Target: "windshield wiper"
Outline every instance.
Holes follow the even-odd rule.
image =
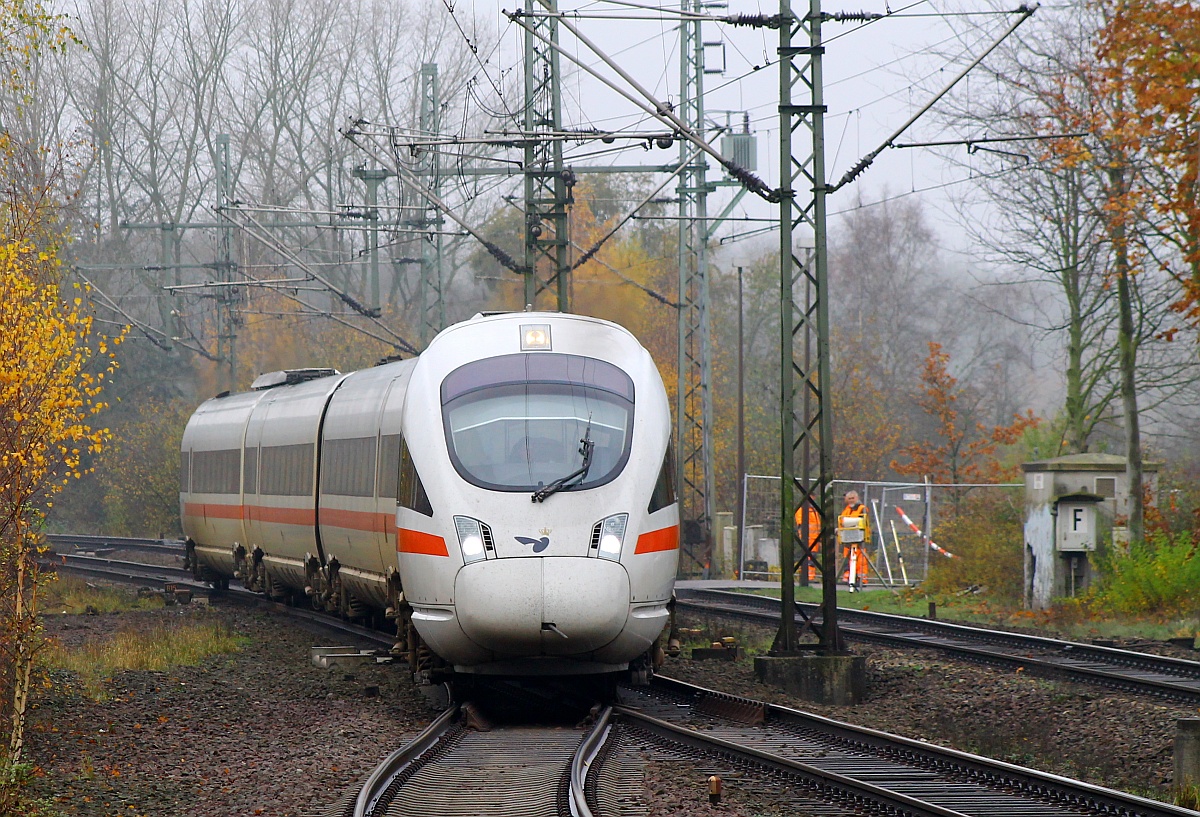
[[[582,482],[589,470],[595,443],[590,438],[590,421],[584,433],[579,451],[583,458],[580,468],[568,475],[554,481],[547,485],[539,487],[531,496],[531,502],[541,502],[551,495],[561,490]]]

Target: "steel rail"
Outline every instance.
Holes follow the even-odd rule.
[[[1031,672],[1189,702],[1200,701],[1200,662],[1081,643],[873,612],[839,608],[839,628],[848,640],[914,648],[932,648],[987,664],[1022,667]],[[772,623],[779,619],[779,599],[741,593],[677,588],[677,607],[710,614],[725,615]],[[812,613],[818,612],[815,605],[802,605]]]
[[[635,723],[650,733],[709,753],[718,752],[744,762],[748,761],[772,771],[793,775],[807,782],[813,790],[822,792],[823,797],[830,797],[830,790],[839,791],[852,798],[860,798],[890,809],[892,814],[911,815],[915,817],[971,817],[965,813],[937,806],[846,775],[691,729],[650,716],[629,707],[619,706],[614,709],[619,718]]]
[[[184,555],[184,542],[180,540],[172,540],[129,537],[114,537],[98,535],[66,534],[47,534],[46,538],[56,549],[63,546],[89,550],[108,549],[167,553],[174,555]]]
[[[87,575],[124,582],[152,582],[171,583],[195,590],[207,591],[211,589],[207,583],[196,581],[190,571],[179,567],[154,565],[69,553],[52,552],[43,556],[42,564],[52,569]]]
[[[398,815],[419,815],[426,817],[463,814],[465,805],[474,813],[499,816],[565,817],[570,814],[570,764],[585,735],[576,730],[551,727],[513,725],[477,730],[458,726],[442,749],[432,752],[430,758],[396,779],[387,796],[381,800],[373,814],[384,812],[391,817]]]
[[[724,703],[701,709],[700,713],[719,720],[721,707],[731,702],[762,707],[766,718],[761,728],[765,742],[788,746],[798,753],[801,740],[814,741],[813,735],[839,748],[845,756],[869,759],[858,772],[876,781],[869,785],[901,798],[895,805],[909,813],[924,815],[952,813],[971,815],[1018,814],[1109,814],[1127,817],[1196,817],[1196,812],[1165,803],[988,758],[829,719],[785,707],[742,699],[671,679],[655,677],[650,691],[691,702],[691,718],[697,713],[697,703],[709,695]],[[800,761],[749,746],[740,739],[720,738],[718,744],[709,730],[690,729],[672,724],[671,735],[683,735],[691,742],[710,743],[727,752],[745,752],[744,757],[762,759],[771,764],[798,764],[802,773],[812,779],[819,777],[847,792],[856,792],[879,803],[865,781],[857,778],[846,757],[834,757],[837,752],[815,751],[816,760]],[[879,767],[880,761],[930,773],[933,777],[920,781],[914,773],[900,774]],[[953,803],[953,807],[928,801],[924,795],[906,795],[887,787],[896,784],[914,791],[928,790],[929,796]],[[857,781],[858,788],[843,788],[843,781],[832,775],[831,766],[838,766],[837,776]],[[621,718],[630,717],[628,706],[616,709]],[[894,783],[883,783],[890,776]],[[649,717],[639,712],[637,718]]]
[[[570,784],[569,795],[569,806],[573,817],[592,817],[593,813],[587,801],[588,779],[588,772],[594,760],[610,734],[613,708],[609,706],[602,710],[591,730],[578,747],[571,760],[569,776]]]
[[[393,786],[404,772],[411,770],[435,747],[441,743],[459,716],[460,708],[456,703],[441,714],[411,741],[388,756],[368,777],[354,801],[352,810],[348,810],[347,817],[374,817],[376,807],[389,788]]]

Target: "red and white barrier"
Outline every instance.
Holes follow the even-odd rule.
[[[913,522],[901,508],[897,506],[896,511],[911,530],[928,543],[929,547],[933,549],[937,552],[949,558],[954,558],[954,554],[947,551],[939,546],[923,533],[919,527]]]

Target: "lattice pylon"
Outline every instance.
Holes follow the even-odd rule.
[[[780,0],[781,27],[779,45],[780,95],[780,182],[781,425],[780,446],[781,468],[781,564],[795,568],[795,516],[797,509],[810,502],[821,518],[822,627],[813,627],[823,652],[841,652],[842,644],[836,621],[836,555],[834,537],[835,508],[832,493],[832,425],[828,331],[826,219],[826,171],[824,161],[824,119],[821,17],[820,0],[810,0],[804,17],[796,17],[789,0]],[[793,582],[785,570],[782,586],[783,614],[774,649],[780,653],[797,650]],[[797,253],[796,232],[810,231],[813,243],[810,253]],[[807,99],[797,104],[797,92]]]
[[[530,24],[525,33],[525,104],[523,121],[527,142],[524,152],[525,212],[525,303],[536,308],[553,308],[563,312],[569,311],[569,242],[567,205],[574,179],[563,165],[562,144],[558,138],[537,139],[537,133],[558,134],[561,130],[561,98],[558,82],[559,74],[557,0],[526,0],[525,7]]]
[[[688,573],[708,567],[713,547],[712,503],[715,483],[712,450],[711,339],[707,242],[708,237],[706,161],[701,156],[688,161],[693,151],[689,142],[680,141],[680,162],[687,165],[678,180],[678,249],[679,293],[677,400],[677,483],[680,487],[680,506],[685,553],[681,569]],[[680,89],[678,116],[701,135],[705,131],[704,77],[704,51],[700,18],[704,9],[702,0],[681,0]]]

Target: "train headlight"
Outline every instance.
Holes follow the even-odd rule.
[[[598,554],[601,558],[616,560],[620,559],[621,552],[629,514],[617,514],[605,518],[598,526],[599,531]]]
[[[546,350],[552,350],[550,324],[522,324],[520,328],[521,332],[521,351]]]
[[[468,564],[485,558],[485,550],[484,527],[481,522],[472,518],[463,516],[453,516],[454,522],[464,562]]]

